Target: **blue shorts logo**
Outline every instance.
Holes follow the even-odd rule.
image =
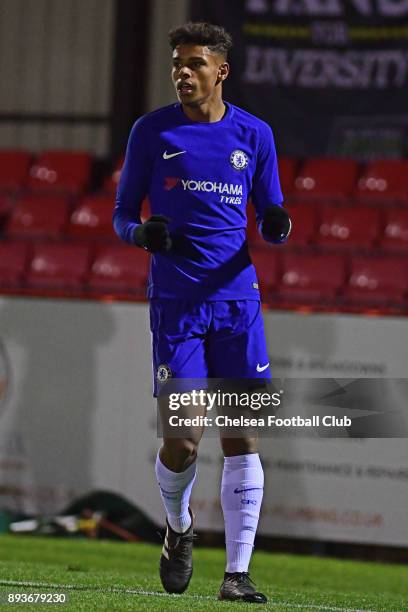
[[[166,382],[170,377],[171,379],[172,373],[170,367],[166,364],[160,364],[157,369],[157,373],[156,377],[158,382],[162,383]]]

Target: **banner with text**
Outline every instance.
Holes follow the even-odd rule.
[[[227,98],[267,121],[274,128],[279,152],[297,156],[317,155],[326,153],[366,159],[373,157],[395,157],[406,153],[406,136],[408,132],[408,0],[238,0],[232,3],[218,0],[195,0],[191,4],[192,20],[207,20],[225,27],[233,35],[234,45],[230,59],[232,69],[225,85]]]
[[[1,298],[0,303],[0,507],[24,513],[52,513],[62,511],[73,499],[96,489],[107,489],[127,497],[161,525],[165,518],[153,467],[158,447],[156,403],[152,395],[151,342],[147,304],[82,302],[71,300]],[[407,364],[406,319],[331,315],[310,315],[268,311],[264,315],[273,380],[282,383],[272,401],[277,409],[274,438],[260,438],[260,451],[266,481],[259,533],[269,535],[408,546],[406,511],[408,504],[408,437],[395,437],[395,428],[387,432],[397,418],[402,436],[407,422]],[[192,499],[198,529],[223,530],[219,488],[224,459],[217,436],[205,436],[199,448],[198,472]],[[302,398],[313,399],[312,414],[335,414],[337,419],[319,423],[285,425],[286,417],[302,416]],[[290,379],[299,379],[289,413],[282,413],[278,401],[290,387]],[[354,437],[355,429],[368,418],[376,427],[375,438]],[[307,380],[320,379],[319,388],[309,388]],[[360,379],[358,386],[347,385],[347,379]],[[181,411],[178,403],[172,413],[179,416]],[[370,379],[367,388],[360,380]],[[215,409],[207,412],[211,419]]]

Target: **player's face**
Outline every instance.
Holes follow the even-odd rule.
[[[222,56],[211,52],[206,46],[192,44],[178,45],[173,52],[173,60],[172,79],[176,89],[177,95],[182,104],[195,106],[211,99],[216,93],[217,89],[228,74],[229,67]]]

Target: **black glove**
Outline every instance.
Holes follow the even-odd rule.
[[[264,238],[268,241],[276,243],[281,243],[286,241],[291,229],[291,220],[286,210],[280,206],[274,205],[265,209],[264,217],[261,226],[261,232]]]
[[[145,222],[136,228],[133,235],[134,243],[138,246],[142,247],[146,250],[154,253],[157,252],[165,252],[170,250],[172,243],[170,235],[167,226],[169,219],[162,215],[153,215]]]

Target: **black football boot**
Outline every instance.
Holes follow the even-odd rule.
[[[263,604],[267,603],[267,597],[263,594],[255,590],[253,582],[247,572],[239,572],[229,573],[225,572],[224,576],[224,580],[221,586],[218,598],[220,600],[238,601],[237,600],[249,603],[254,603]]]
[[[189,511],[192,521],[191,525],[187,531],[181,534],[173,531],[166,519],[166,532],[160,560],[160,576],[163,587],[169,593],[182,593],[187,589],[192,575],[193,569],[192,553],[193,545],[193,522],[194,518],[190,508]]]

